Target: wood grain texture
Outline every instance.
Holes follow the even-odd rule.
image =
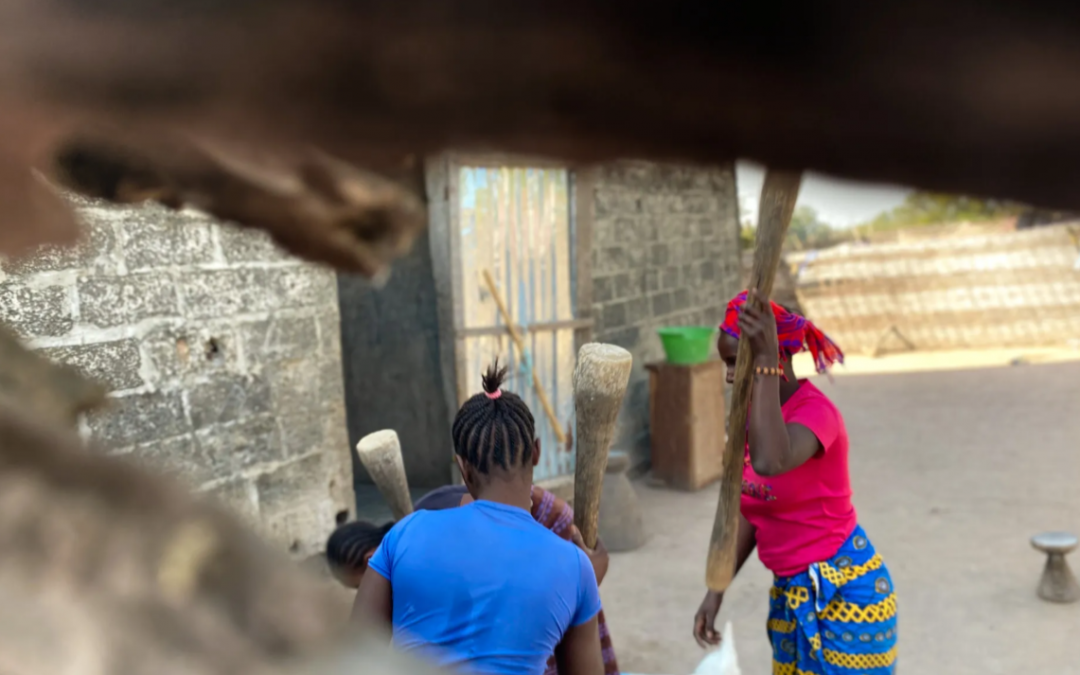
[[[617,418],[628,385],[633,359],[628,351],[618,346],[601,343],[588,343],[581,348],[573,377],[577,444],[574,491],[574,522],[580,531],[587,546],[595,546],[598,532],[599,505],[603,478]]]
[[[0,402],[0,587],[5,629],[0,631],[0,661],[5,671],[27,674],[131,672],[210,674],[225,673],[282,673],[284,663],[328,649],[344,624],[340,604],[331,590],[311,579],[282,553],[272,549],[224,509],[198,499],[179,483],[152,474],[128,459],[88,451],[74,432],[6,399]],[[64,636],[64,648],[57,649],[57,637]]]
[[[112,0],[87,8],[66,0],[11,0],[0,7],[0,200],[0,249],[13,253],[38,243],[71,241],[77,231],[72,218],[34,188],[29,172],[83,115],[125,124],[132,120],[209,137],[241,138],[256,148],[308,143],[381,173],[410,153],[429,154],[447,147],[490,147],[590,161],[629,157],[710,162],[745,156],[776,167],[809,168],[850,177],[911,184],[936,190],[1010,197],[1045,205],[1080,206],[1080,99],[1077,95],[1079,4],[909,0],[647,5],[555,1],[538,5],[473,0],[452,5],[438,0],[350,3],[325,0],[215,3],[193,0]],[[316,646],[336,622],[273,556],[223,515],[207,517],[219,526],[221,553],[185,604],[159,597],[158,571],[166,540],[194,511],[184,493],[155,477],[117,467],[118,463],[30,424],[31,413],[3,405],[0,426],[0,531],[6,563],[0,569],[0,600],[20,630],[0,632],[0,653],[8,670],[28,674],[127,671],[191,674],[277,672],[273,665]],[[347,672],[389,673],[380,659],[358,658]]]
[[[437,675],[436,668],[390,650],[390,636],[372,625],[349,631],[349,604],[338,584],[322,581],[267,544],[227,510],[197,496],[174,480],[166,479],[125,458],[88,451],[78,436],[52,421],[36,417],[34,411],[0,399],[0,602],[4,608],[0,633],[0,661],[3,671],[23,675],[100,675],[104,673],[295,675]]]
[[[381,430],[363,437],[356,446],[359,459],[386,501],[395,520],[399,520],[414,512],[398,436],[394,430]]]
[[[938,191],[989,195],[1066,208],[1079,208],[1080,98],[1073,94],[1080,61],[1080,7],[1066,3],[957,0],[946,5],[928,0],[847,1],[704,4],[682,0],[665,7],[554,0],[541,6],[469,0],[450,6],[439,0],[375,0],[358,4],[324,0],[212,3],[201,0],[110,0],[88,13],[69,0],[10,0],[0,6],[1,171],[23,181],[29,166],[81,120],[140,123],[268,149],[306,143],[379,173],[392,172],[408,155],[425,156],[450,148],[495,150],[593,162],[629,157],[713,163],[744,156],[774,167],[815,170],[851,178],[907,184]],[[0,230],[0,246],[17,234],[57,238],[75,236],[69,222],[48,229],[26,225]]]
[[[734,578],[744,450],[746,443],[746,423],[753,379],[753,359],[748,342],[741,339],[739,344],[728,427],[728,442],[724,454],[720,493],[707,561],[706,582],[711,591],[724,592]],[[769,298],[780,260],[782,247],[795,205],[801,181],[801,174],[769,170],[766,174],[761,196],[754,258],[749,287],[757,290],[762,299]]]
[[[696,491],[721,477],[724,446],[723,416],[715,412],[724,410],[724,363],[718,359],[687,366],[661,362],[645,366],[650,374],[650,423],[652,476],[672,489]]]
[[[419,188],[421,167],[417,167],[414,183],[407,187],[309,148],[254,151],[220,142],[198,142],[173,133],[104,129],[84,130],[58,146],[51,176],[68,188],[88,196],[125,204],[152,200],[173,208],[192,206],[221,219],[243,226],[266,230],[280,245],[297,255],[371,278],[385,274],[391,261],[408,251],[426,221]]]

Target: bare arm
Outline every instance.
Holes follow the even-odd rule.
[[[813,432],[801,424],[786,424],[783,419],[780,401],[778,376],[755,374],[752,395],[748,438],[751,463],[755,472],[762,476],[774,476],[783,474],[800,466],[821,450],[820,442]],[[775,356],[771,365],[765,367],[776,367]]]
[[[604,665],[601,651],[597,615],[588,621],[567,630],[555,651],[559,675],[604,675]]]
[[[352,612],[352,621],[358,623],[366,623],[388,631],[392,628],[392,588],[390,582],[380,574],[368,568],[364,576],[357,593]]]
[[[693,634],[699,645],[703,648],[720,643],[720,635],[715,628],[715,621],[720,609],[723,599],[723,594],[708,590],[695,617]],[[736,576],[756,546],[756,529],[740,514],[737,538],[737,554],[735,574]]]
[[[821,450],[820,440],[807,428],[799,424],[786,424],[782,416],[780,397],[780,376],[755,373],[748,424],[748,440],[751,463],[755,472],[762,476],[780,475],[800,466]],[[755,368],[778,368],[779,362],[775,318],[771,310],[753,295],[740,311],[739,326],[743,337],[748,339],[753,352]]]
[[[750,555],[756,547],[756,528],[740,513],[739,522],[739,527],[737,539],[737,558],[735,572],[736,576]]]

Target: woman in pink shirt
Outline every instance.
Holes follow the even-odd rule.
[[[740,334],[746,337],[754,355],[754,375],[743,476],[736,572],[756,547],[762,563],[774,573],[767,630],[773,649],[773,672],[788,675],[859,673],[882,675],[894,673],[896,660],[896,599],[890,574],[859,524],[852,502],[848,466],[848,438],[843,418],[831,401],[809,381],[796,379],[789,360],[792,354],[809,348],[819,373],[844,357],[837,346],[805,318],[772,303],[770,312],[754,293],[742,293],[729,302],[717,346],[732,382]],[[724,595],[709,591],[695,617],[694,634],[701,646],[720,642],[714,624]]]

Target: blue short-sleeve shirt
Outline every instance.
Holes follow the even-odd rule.
[[[369,568],[390,581],[393,597],[393,638],[396,649],[417,654],[446,667],[485,674],[502,675],[540,674],[568,628],[590,621],[602,608],[594,572],[585,553],[535,521],[528,511],[507,505],[479,500],[462,507],[438,511],[418,511],[402,520],[389,532],[369,562]]]

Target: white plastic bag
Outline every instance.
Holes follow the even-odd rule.
[[[707,654],[701,661],[692,675],[742,675],[737,660],[737,655],[733,635],[732,623],[727,622],[723,628],[721,645],[718,649]],[[623,671],[622,675],[635,675]]]
[[[724,626],[720,648],[706,655],[696,668],[693,675],[742,675],[738,664],[731,622],[727,622]]]

